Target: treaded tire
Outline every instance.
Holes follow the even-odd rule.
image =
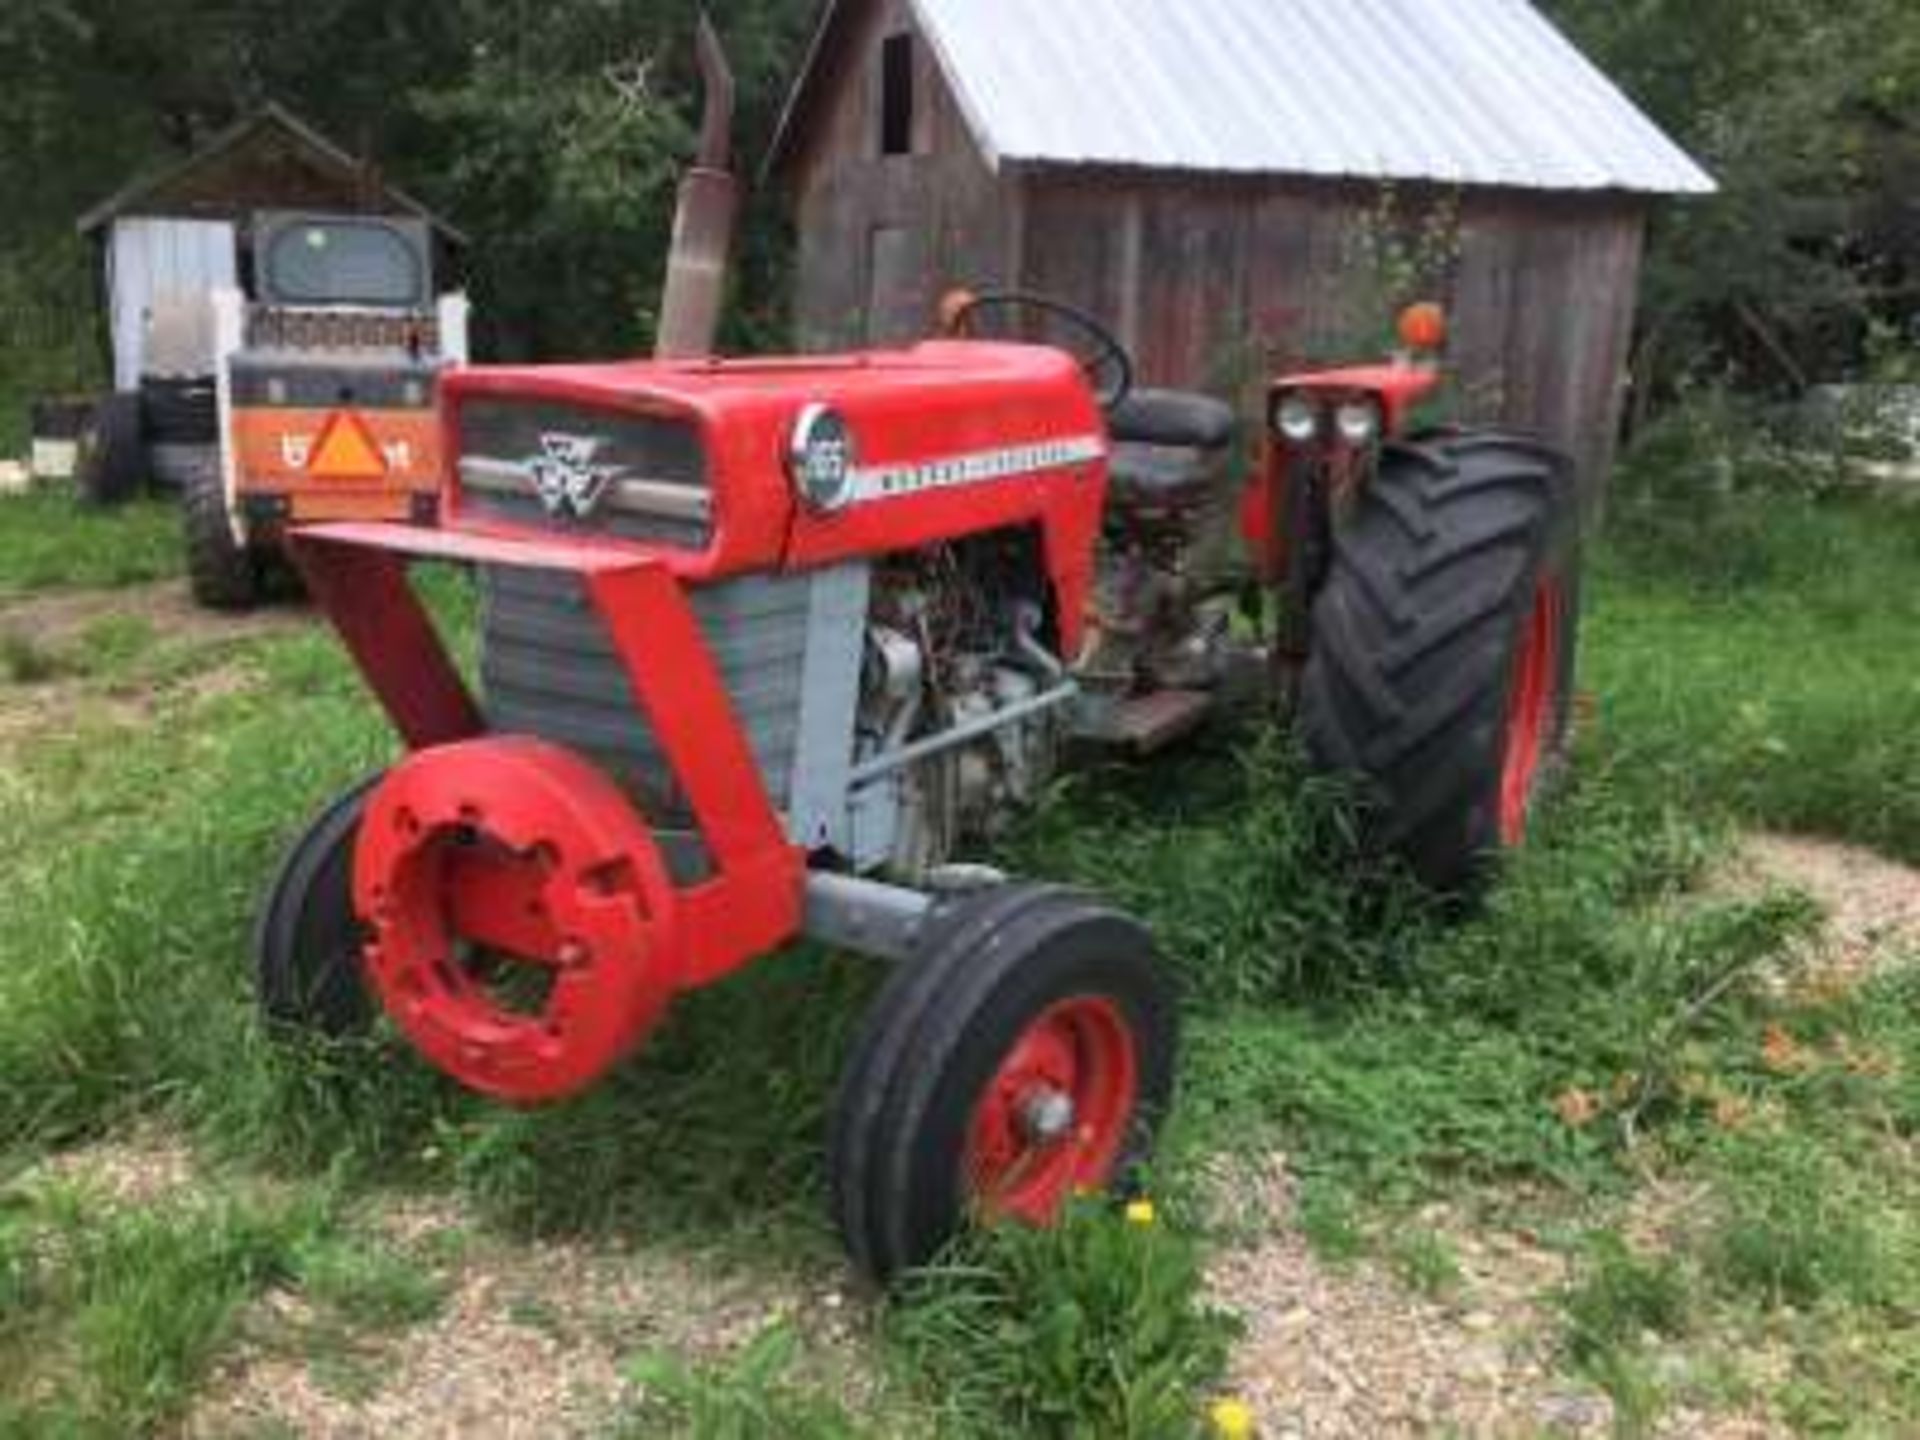
[[[931,1260],[966,1221],[971,1207],[965,1158],[977,1107],[1025,1034],[1062,1004],[1100,1004],[1122,1020],[1136,1065],[1132,1110],[1123,1116],[1124,1142],[1102,1182],[1115,1182],[1143,1158],[1171,1098],[1177,1047],[1177,1013],[1150,936],[1140,924],[1069,890],[1014,884],[948,903],[932,916],[913,957],[896,971],[872,1007],[844,1070],[827,1142],[832,1212],[855,1268],[879,1285]]]
[[[141,398],[138,392],[118,392],[105,397],[95,408],[81,433],[76,471],[76,493],[80,504],[98,509],[128,503],[138,495],[148,480]]]
[[[367,936],[354,914],[351,897],[353,848],[365,804],[382,776],[375,775],[355,786],[321,812],[286,853],[268,890],[257,921],[254,940],[257,999],[268,1022],[280,1027],[337,1038],[365,1031],[376,1010],[360,969],[360,950]]]
[[[233,612],[252,608],[261,600],[262,580],[259,558],[248,548],[236,543],[232,531],[224,486],[216,451],[211,461],[197,466],[187,478],[181,495],[190,587],[194,598],[202,607]]]
[[[1521,842],[1537,798],[1564,758],[1577,631],[1578,513],[1570,460],[1542,443],[1512,434],[1456,432],[1386,448],[1377,474],[1336,534],[1330,572],[1313,609],[1311,652],[1301,685],[1299,720],[1308,754],[1319,767],[1360,780],[1364,836],[1373,849],[1397,854],[1417,878],[1439,893],[1470,897],[1485,885],[1500,854]]]

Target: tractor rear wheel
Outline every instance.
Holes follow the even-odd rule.
[[[209,609],[233,611],[249,609],[259,602],[263,585],[259,557],[234,537],[218,455],[217,450],[185,476],[182,504],[191,592],[198,603]]]
[[[76,469],[76,493],[81,504],[97,508],[125,504],[137,496],[148,479],[142,401],[138,391],[109,394],[95,407],[80,436]]]
[[[1108,1187],[1142,1158],[1171,1096],[1177,1039],[1176,1014],[1150,936],[1137,922],[1068,891],[1040,886],[1006,886],[958,900],[935,913],[912,958],[894,974],[867,1018],[842,1080],[828,1143],[834,1216],[857,1269],[880,1284],[929,1261],[971,1216],[1045,1224],[1076,1194]]]
[[[255,934],[256,996],[267,1019],[278,1026],[336,1038],[361,1032],[371,1023],[375,1009],[363,974],[361,954],[368,932],[355,916],[352,897],[353,852],[364,808],[380,777],[374,775],[329,804],[288,851],[272,883],[259,917]]]
[[[1336,534],[1330,571],[1312,614],[1312,648],[1301,686],[1299,719],[1308,752],[1318,766],[1359,780],[1366,837],[1375,848],[1398,855],[1420,881],[1442,894],[1470,894],[1490,878],[1492,860],[1524,842],[1540,795],[1562,760],[1567,735],[1577,630],[1578,518],[1570,461],[1538,442],[1502,433],[1454,433],[1385,450],[1378,474]]]

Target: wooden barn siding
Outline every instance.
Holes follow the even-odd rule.
[[[999,285],[1014,273],[1021,229],[1017,187],[1003,187],[979,154],[958,104],[925,43],[917,34],[906,0],[880,0],[860,22],[854,37],[836,50],[838,73],[827,76],[830,105],[812,124],[805,149],[792,164],[799,238],[796,321],[801,348],[811,350],[908,340],[927,334],[940,296],[951,284]],[[886,37],[905,31],[916,34],[916,120],[913,156],[880,156],[880,48]],[[876,231],[903,230],[887,268],[905,267],[904,283],[883,297],[880,313],[870,316]]]
[[[1278,369],[1327,358],[1328,344],[1353,326],[1348,273],[1356,237],[1378,205],[1378,190],[1366,186],[1188,181],[1042,174],[1028,178],[1026,284],[1107,316],[1137,353],[1143,383],[1232,391]],[[1454,316],[1453,405],[1464,418],[1536,430],[1576,454],[1590,493],[1597,493],[1612,462],[1636,304],[1645,210],[1639,200],[1475,191],[1460,197],[1459,245],[1437,293]],[[1403,208],[1417,216],[1434,197],[1413,197]]]
[[[1143,382],[1230,392],[1288,365],[1327,358],[1332,339],[1351,329],[1354,243],[1380,204],[1380,187],[1362,183],[1209,179],[1130,172],[988,167],[924,39],[916,46],[918,106],[914,156],[879,156],[880,45],[888,35],[915,29],[907,0],[874,0],[829,57],[820,112],[806,121],[804,146],[788,165],[798,221],[797,340],[807,351],[912,339],[929,331],[937,298],[950,287],[1019,285],[1070,300],[1109,320],[1139,355]],[[1463,418],[1537,430],[1576,455],[1590,496],[1597,496],[1613,459],[1636,307],[1646,204],[1638,198],[1472,190],[1458,196],[1459,244],[1437,293],[1455,317],[1453,407]],[[1440,191],[1401,188],[1400,213],[1413,216],[1447,199]],[[875,294],[875,254],[895,283]]]

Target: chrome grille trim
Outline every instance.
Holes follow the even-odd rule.
[[[714,498],[708,490],[692,488],[681,482],[630,478],[610,484],[600,507],[652,515],[693,524],[711,524]],[[527,463],[467,455],[457,463],[461,481],[466,489],[514,499],[526,499],[534,496],[536,488],[531,468]]]

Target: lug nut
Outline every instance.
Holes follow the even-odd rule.
[[[1063,1139],[1074,1130],[1077,1116],[1072,1097],[1063,1090],[1048,1087],[1033,1090],[1022,1101],[1020,1107],[1020,1121],[1027,1138],[1037,1144],[1053,1144]]]

